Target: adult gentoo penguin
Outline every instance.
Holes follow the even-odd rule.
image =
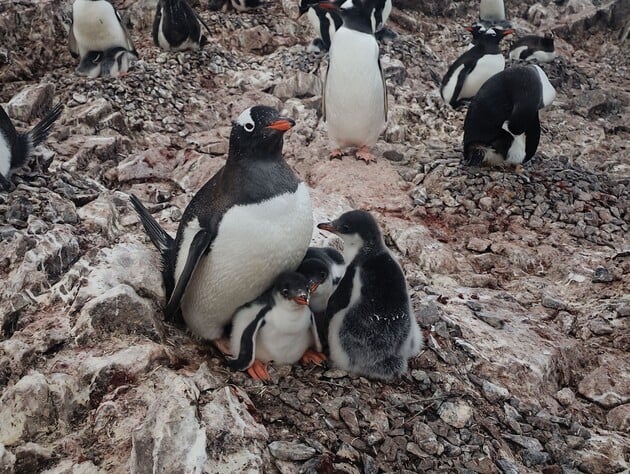
[[[461,106],[474,96],[486,80],[505,68],[505,59],[499,45],[500,41],[504,36],[513,32],[511,29],[489,28],[476,34],[474,29],[473,34],[474,46],[462,54],[449,68],[442,80],[440,91],[443,100],[454,108]]]
[[[313,272],[313,269],[318,269],[324,273],[319,284],[315,290],[311,289],[311,296],[309,306],[316,315],[325,312],[330,297],[338,285],[345,271],[345,262],[342,254],[337,250],[331,247],[309,247],[302,263],[298,269],[298,271],[308,276],[309,271]]]
[[[203,46],[207,43],[207,39],[201,32],[200,24],[201,20],[187,2],[186,0],[159,0],[157,4],[152,31],[152,36],[154,44],[168,51],[180,51],[192,49],[197,49]]]
[[[252,377],[261,380],[270,380],[266,364],[272,361],[280,365],[293,364],[300,360],[320,364],[326,359],[324,355],[312,349],[321,350],[315,327],[312,313],[308,306],[309,298],[309,280],[298,272],[284,272],[276,279],[273,288],[254,301],[245,305],[236,312],[233,319],[230,347],[232,357],[228,358],[228,365],[237,370],[247,370]]]
[[[319,224],[318,228],[334,232],[344,240],[344,258],[350,263],[338,287],[329,300],[326,315],[329,324],[328,339],[331,362],[336,366],[350,372],[378,379],[389,380],[407,371],[408,359],[417,355],[422,347],[422,337],[411,306],[403,271],[385,245],[375,219],[368,212],[356,210],[345,213],[333,222]]]
[[[505,11],[504,0],[480,0],[479,19],[484,22],[494,23],[506,21],[506,16]]]
[[[162,255],[164,281],[168,302],[164,310],[166,320],[177,321],[179,309],[186,324],[193,333],[205,339],[219,338],[236,309],[262,294],[281,272],[295,270],[302,260],[310,242],[313,227],[311,202],[307,186],[299,180],[282,156],[283,134],[295,124],[293,120],[282,117],[272,107],[256,106],[243,111],[233,124],[226,164],[195,195],[185,210],[175,240],[167,234],[133,195],[132,201],[148,234]]]
[[[375,160],[370,151],[385,128],[387,116],[387,93],[379,57],[379,47],[374,35],[372,15],[374,0],[336,0],[335,2],[322,0],[317,4],[322,8],[339,12],[344,22],[332,39],[330,55],[323,96],[323,115],[327,125],[329,137],[335,148],[330,155],[331,159],[343,157],[342,147],[358,147],[356,157],[368,163]]]
[[[544,62],[552,62],[557,56],[555,51],[553,34],[548,33],[543,36],[529,35],[518,39],[511,45],[509,53],[509,58],[515,60],[522,60]]]
[[[72,25],[70,29],[70,49],[72,53],[77,54],[82,58],[89,52],[103,52],[113,48],[122,47],[137,57],[138,55],[128,32],[122,23],[121,17],[111,3],[105,0],[74,0],[73,7]]]
[[[62,113],[63,105],[60,103],[55,106],[28,132],[18,133],[6,112],[0,106],[0,189],[11,190],[10,174],[11,170],[24,165],[34,149],[37,146],[46,139],[54,123]]]
[[[483,164],[498,165],[505,163],[516,165],[526,162],[534,156],[540,139],[540,125],[538,111],[552,103],[555,98],[556,92],[541,68],[535,64],[527,66],[516,66],[505,70],[489,79],[472,100],[464,122],[464,164],[477,165]]]

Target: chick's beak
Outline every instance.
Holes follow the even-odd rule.
[[[326,223],[321,223],[317,225],[318,228],[324,230],[334,233],[338,232],[337,231],[337,230],[333,224],[332,222],[324,222]]]
[[[295,125],[295,121],[289,118],[282,117],[268,125],[265,127],[278,131],[285,132],[290,129]]]
[[[333,3],[329,1],[320,1],[318,4],[320,7],[326,10],[329,10],[336,11],[340,9]]]
[[[513,34],[516,32],[512,29],[506,29],[508,30],[504,30],[502,33],[503,36],[507,36],[508,35]]]
[[[309,301],[308,295],[304,294],[298,294],[294,299],[295,302],[300,305],[308,305]]]

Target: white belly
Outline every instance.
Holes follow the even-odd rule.
[[[1,130],[0,133],[0,174],[7,178],[11,167],[11,151],[9,145]]]
[[[385,115],[384,86],[378,65],[379,46],[373,36],[342,27],[337,32],[332,41],[330,56],[330,63],[325,92],[326,120],[330,139],[340,147],[349,146],[374,146],[386,125]]]
[[[73,30],[81,58],[89,51],[103,51],[115,47],[120,47],[129,48],[125,33],[116,15],[114,8],[109,2],[102,0],[97,1],[85,0],[75,0],[73,7]]]
[[[531,60],[535,60],[539,62],[549,62],[553,61],[556,57],[556,52],[536,51],[526,59]]]
[[[479,59],[474,69],[469,74],[464,83],[458,99],[470,98],[474,97],[485,82],[494,75],[504,70],[505,66],[505,60],[502,54],[497,54],[495,55],[485,55]]]
[[[443,99],[446,103],[450,103],[453,96],[459,75],[464,67],[463,64],[457,67],[447,82],[441,90],[441,95]]]
[[[281,272],[295,270],[301,261],[310,242],[313,228],[311,203],[307,187],[301,182],[295,194],[285,194],[255,205],[233,207],[224,215],[210,253],[200,261],[191,279],[182,299],[181,307],[184,319],[192,332],[205,339],[214,339],[221,336],[224,326],[231,318],[237,308],[261,295]],[[182,271],[188,254],[182,250],[178,256],[175,275],[177,280]],[[182,249],[187,249],[195,233],[190,231],[182,241]]]
[[[542,69],[537,65],[533,65],[537,72],[539,76],[541,82],[542,88],[542,100],[543,104],[541,108],[549,106],[555,99],[556,95],[556,91],[550,82],[548,78]]]
[[[500,21],[505,20],[505,11],[504,4],[503,0],[481,0],[480,5],[480,18],[483,20],[487,20]]]
[[[526,46],[519,46],[510,51],[509,56],[510,59],[517,60],[521,59],[521,55],[524,51],[528,49],[528,47]]]
[[[513,140],[507,153],[506,162],[512,164],[522,164],[526,154],[526,134],[514,135],[510,132],[508,126],[507,120],[501,127],[513,136]]]
[[[313,335],[311,331],[311,313],[307,306],[301,311],[288,313],[281,310],[276,310],[274,315],[269,315],[274,319],[283,321],[278,324],[266,317],[267,322],[259,331],[256,341],[256,358],[262,362],[268,362],[273,361],[279,365],[292,364],[298,362],[306,350],[314,345]]]

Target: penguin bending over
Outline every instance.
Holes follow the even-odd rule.
[[[499,45],[502,38],[514,31],[510,29],[490,28],[483,30],[480,25],[476,30],[473,26],[473,41],[477,43],[465,52],[451,65],[443,78],[440,93],[444,101],[454,108],[464,105],[468,101],[477,93],[482,85],[491,77],[505,68],[505,59]]]
[[[154,44],[168,51],[181,51],[203,47],[207,42],[206,36],[201,33],[200,21],[209,32],[208,28],[187,2],[186,0],[159,0],[157,4],[152,31],[152,36]]]
[[[73,54],[78,54],[82,60],[90,52],[101,52],[120,47],[128,51],[137,58],[138,54],[127,30],[123,24],[120,16],[112,4],[105,0],[74,0],[73,7],[72,24],[70,30],[70,49]]]
[[[208,4],[208,9],[211,11],[227,11],[231,7],[235,10],[239,12],[243,12],[251,10],[259,7],[263,5],[263,2],[260,0],[210,0]]]
[[[23,166],[35,148],[45,140],[50,132],[54,123],[60,116],[64,106],[60,103],[55,106],[28,132],[18,133],[6,112],[0,106],[0,189],[9,190],[13,187],[10,179],[10,174],[13,169]]]
[[[328,126],[328,134],[334,147],[329,158],[342,158],[344,147],[357,147],[356,158],[368,163],[374,160],[371,150],[386,127],[387,113],[387,91],[379,57],[379,47],[374,35],[372,15],[374,0],[322,0],[317,3],[322,8],[338,12],[342,18],[343,24],[332,38],[328,67],[322,100],[323,116]]]
[[[289,365],[301,361],[305,363],[312,362],[319,365],[326,359],[324,355],[311,349],[321,350],[315,327],[312,313],[308,306],[309,298],[309,281],[303,274],[292,272],[284,272],[276,280],[273,287],[251,303],[246,304],[234,314],[230,346],[232,357],[228,357],[228,365],[235,370],[246,370],[252,378],[260,380],[270,380],[266,364],[272,361],[280,365]]]
[[[482,164],[497,165],[507,164],[519,165],[531,159],[537,150],[541,132],[538,111],[552,103],[556,95],[555,90],[541,68],[536,65],[511,67],[492,77],[485,83],[471,102],[464,123],[464,164],[477,166]]]
[[[555,51],[553,34],[548,33],[543,36],[530,35],[520,38],[511,45],[509,53],[509,58],[515,60],[522,60],[544,62],[552,62],[557,56]]]
[[[282,156],[283,134],[295,125],[293,120],[279,116],[277,110],[264,106],[256,106],[243,111],[232,126],[227,163],[199,190],[185,210],[175,239],[169,236],[133,195],[131,200],[147,232],[162,255],[163,277],[168,301],[164,311],[166,320],[180,323],[179,311],[189,329],[201,338],[213,340],[222,336],[224,328],[239,307],[253,300],[269,288],[280,273],[295,270],[305,255],[312,233],[312,211],[308,188],[297,177]]]
[[[338,287],[330,298],[326,312],[328,323],[328,341],[331,361],[336,366],[350,372],[376,379],[389,380],[406,372],[409,358],[417,356],[423,344],[420,330],[412,310],[406,282],[402,269],[386,247],[375,219],[366,211],[349,211],[332,222],[319,224],[319,228],[338,234],[344,240],[344,257],[349,265]]]

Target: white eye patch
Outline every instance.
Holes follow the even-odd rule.
[[[340,8],[342,9],[346,9],[346,10],[354,7],[354,5],[353,0],[348,0],[342,4]]]
[[[236,120],[236,124],[237,123],[242,126],[246,131],[251,132],[255,129],[255,125],[254,121],[251,115],[251,107],[242,112]]]
[[[491,28],[487,30],[486,34],[493,36],[496,36],[497,33],[496,32],[494,29]]]

